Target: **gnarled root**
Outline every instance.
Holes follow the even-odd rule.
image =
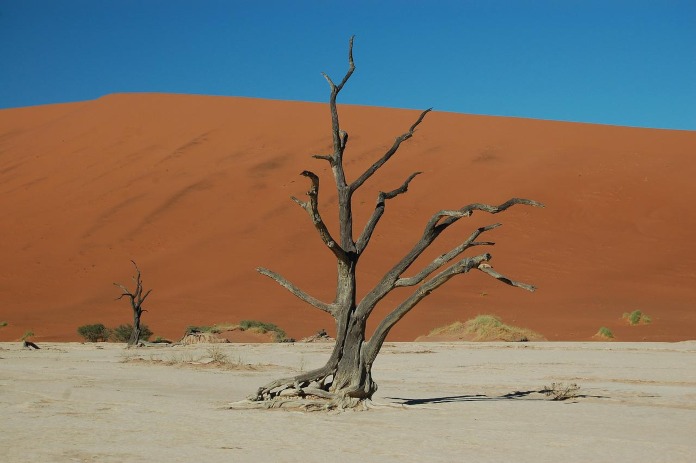
[[[226,408],[235,410],[256,409],[277,409],[311,411],[335,411],[358,410],[365,410],[372,408],[370,400],[359,399],[331,394],[333,397],[329,398],[310,396],[298,397],[300,396],[283,396],[268,400],[256,401],[248,399],[236,402],[229,403]]]
[[[230,403],[228,409],[296,409],[308,411],[355,410],[365,410],[370,408],[371,400],[363,398],[352,397],[344,391],[334,392],[330,390],[333,383],[333,372],[327,375],[323,370],[308,373],[291,378],[274,381],[258,389],[257,393],[252,395],[241,401]]]
[[[332,398],[332,394],[328,392],[333,380],[333,374],[316,378],[308,378],[304,375],[292,378],[278,380],[271,383],[258,389],[257,393],[246,398],[252,401],[266,401],[281,397],[297,396],[302,397],[309,395],[324,398]]]

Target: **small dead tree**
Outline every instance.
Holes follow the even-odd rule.
[[[467,205],[458,210],[442,210],[434,214],[426,224],[421,238],[400,261],[395,264],[361,300],[356,300],[356,272],[358,263],[384,213],[387,201],[407,192],[409,184],[420,172],[413,173],[396,189],[379,193],[373,213],[356,239],[353,233],[352,200],[354,193],[380,169],[414,133],[431,109],[424,110],[407,131],[396,138],[390,148],[357,178],[349,182],[344,173],[343,160],[349,134],[341,129],[336,103],[337,97],[355,70],[353,55],[353,38],[350,38],[348,59],[349,69],[338,85],[328,75],[323,74],[330,87],[333,150],[331,154],[312,156],[330,164],[338,195],[339,237],[335,239],[322,219],[318,206],[319,177],[309,170],[301,173],[311,184],[305,201],[292,197],[293,201],[306,211],[325,246],[335,257],[337,265],[337,285],[334,301],[326,302],[313,297],[280,275],[266,268],[257,268],[258,272],[272,279],[301,300],[329,314],[335,319],[337,336],[334,349],[326,365],[318,369],[274,381],[262,387],[245,401],[230,404],[232,408],[297,406],[307,409],[327,409],[366,406],[378,387],[372,378],[371,368],[390,330],[422,300],[453,277],[476,269],[506,284],[534,292],[534,286],[518,282],[504,276],[490,266],[491,254],[484,253],[469,257],[461,255],[470,248],[495,244],[479,240],[483,234],[500,226],[496,223],[476,229],[458,246],[437,258],[411,276],[403,275],[443,231],[461,219],[470,216],[476,211],[498,214],[517,204],[544,207],[540,203],[526,199],[513,198],[497,206],[477,203]],[[413,293],[394,308],[378,325],[370,339],[366,339],[366,323],[376,305],[395,289],[401,287],[414,287]]]
[[[142,304],[151,292],[152,289],[148,290],[143,296],[143,287],[141,273],[135,261],[131,261],[136,269],[136,276],[131,277],[135,283],[135,290],[132,292],[123,285],[118,283],[112,283],[121,289],[123,293],[115,300],[121,300],[124,296],[129,299],[133,312],[133,329],[128,342],[129,347],[138,345],[141,334],[141,328],[140,324],[142,313],[147,310],[142,309]]]

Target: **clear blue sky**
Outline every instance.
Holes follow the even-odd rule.
[[[447,111],[636,126],[696,130],[696,1],[658,0],[526,0],[393,1],[327,0],[249,1],[177,0],[0,0],[0,108],[86,100],[117,92],[164,92],[242,96],[289,100],[327,101],[327,85],[319,73],[323,70],[339,80],[347,68],[348,36],[355,34],[356,73],[342,94],[342,103]]]

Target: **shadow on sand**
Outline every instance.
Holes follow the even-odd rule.
[[[516,391],[499,396],[489,396],[482,394],[453,396],[424,398],[409,398],[387,397],[387,399],[399,401],[401,405],[416,405],[437,404],[463,402],[492,401],[511,400],[543,400],[545,401],[552,400],[544,395],[545,389],[538,389],[525,391]],[[609,397],[603,396],[582,394],[579,394],[564,400],[568,402],[574,402],[578,399],[589,398],[599,398],[601,399]],[[535,397],[529,397],[534,394],[538,395]]]

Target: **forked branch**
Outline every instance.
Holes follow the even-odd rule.
[[[142,311],[141,307],[145,300],[149,295],[153,289],[148,290],[144,295],[143,292],[143,287],[141,273],[135,261],[131,260],[136,270],[136,276],[132,277],[136,285],[134,292],[132,292],[123,285],[119,283],[112,283],[121,289],[123,293],[115,300],[119,300],[124,297],[128,297],[134,310]]]
[[[334,151],[333,155],[330,159],[332,166],[340,165],[342,156],[347,140],[347,133],[340,130],[340,126],[338,114],[336,106],[336,100],[338,95],[355,70],[355,66],[353,58],[353,49],[354,35],[349,40],[349,52],[348,56],[349,64],[349,68],[342,80],[337,86],[326,73],[321,73],[329,84],[331,89],[330,100],[329,104],[332,118],[332,134]]]
[[[331,91],[337,93],[341,91],[344,86],[351,76],[355,69],[354,61],[353,56],[353,45],[355,36],[351,36],[349,40],[349,48],[348,53],[349,69],[340,83],[337,86],[332,80],[326,73],[322,73],[322,74],[329,84],[331,88]]]
[[[527,205],[535,207],[545,207],[543,204],[536,201],[522,198],[513,198],[497,206],[479,203],[472,203],[456,211],[446,210],[440,211],[434,215],[428,223],[428,227],[443,227],[445,228],[463,217],[469,217],[477,210],[487,212],[491,214],[496,214],[504,211],[513,206],[518,204]],[[441,222],[440,221],[443,217],[447,218]]]
[[[402,143],[412,137],[416,128],[423,120],[427,113],[433,110],[430,108],[423,111],[415,122],[411,126],[408,131],[397,137],[389,150],[378,160],[374,163],[350,185],[351,191],[354,191],[361,187],[364,183],[367,180],[381,167],[397,152]]]
[[[464,258],[422,284],[412,295],[385,317],[383,321],[379,324],[365,351],[365,361],[369,363],[373,362],[391,328],[422,300],[453,277],[460,274],[467,273],[473,269],[478,269],[509,285],[532,291],[536,290],[534,286],[512,280],[493,270],[488,263],[492,258],[491,254],[486,253],[477,256]]]
[[[395,286],[413,286],[422,282],[426,277],[470,248],[475,246],[488,245],[494,245],[494,242],[477,242],[476,239],[483,233],[501,226],[503,224],[498,223],[479,228],[472,233],[467,240],[460,245],[448,252],[441,255],[432,261],[429,265],[424,268],[415,276],[407,278],[400,278],[395,282]]]
[[[369,316],[376,304],[397,287],[396,283],[402,275],[415,261],[435,240],[443,231],[463,217],[469,217],[476,209],[494,214],[502,212],[517,204],[528,205],[538,207],[545,207],[540,203],[532,200],[517,198],[513,198],[498,206],[476,203],[468,205],[458,210],[445,210],[435,213],[427,223],[421,238],[413,247],[377,284],[358,304],[358,311],[361,316]],[[403,284],[409,280],[402,280]],[[424,279],[428,275],[422,275]]]
[[[344,260],[347,258],[345,252],[338,243],[334,240],[322,219],[318,209],[319,176],[309,171],[303,171],[300,175],[304,176],[310,179],[311,184],[310,188],[306,193],[309,199],[308,201],[302,201],[293,196],[291,198],[307,212],[321,238],[324,243],[334,254],[339,259]]]
[[[372,215],[366,224],[364,229],[356,243],[356,247],[358,254],[361,254],[367,246],[373,234],[376,227],[384,212],[386,200],[393,198],[408,191],[408,186],[413,179],[423,172],[415,172],[409,176],[403,184],[398,188],[388,192],[379,192],[376,205]]]

